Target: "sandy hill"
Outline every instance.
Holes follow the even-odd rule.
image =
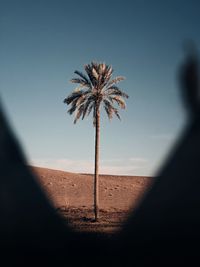
[[[73,173],[55,170],[44,168],[35,167],[31,167],[38,178],[37,178],[40,184],[47,194],[52,201],[55,207],[59,209],[70,207],[83,208],[92,208],[93,202],[93,175],[89,174],[83,174]],[[134,208],[143,195],[146,190],[152,185],[153,178],[149,177],[133,176],[124,176],[104,175],[100,175],[100,209],[108,211],[127,210],[131,207]]]
[[[115,233],[121,229],[129,213],[129,209],[133,210],[138,205],[144,194],[151,186],[153,181],[153,177],[129,176],[105,175],[100,175],[100,218],[97,223],[93,223],[92,221],[94,217],[93,206],[93,175],[89,174],[81,174],[36,167],[30,167],[35,174],[40,185],[43,189],[54,206],[67,222],[77,231],[92,231],[112,234]]]

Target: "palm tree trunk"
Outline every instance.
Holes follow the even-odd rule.
[[[95,221],[98,221],[99,215],[99,152],[100,134],[100,114],[99,107],[97,107],[96,114],[96,124],[95,131],[96,129],[95,138],[95,167],[94,184],[94,207]]]

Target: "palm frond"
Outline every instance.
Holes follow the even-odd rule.
[[[89,101],[87,101],[84,106],[84,109],[82,115],[82,121],[84,119],[88,111],[88,108],[91,102]]]
[[[103,100],[104,104],[104,107],[108,116],[110,120],[113,118],[113,114],[114,114],[120,119],[121,119],[117,109],[113,106],[111,102],[105,99]]]
[[[83,94],[77,99],[76,104],[77,107],[84,103],[87,98],[87,94]]]
[[[113,70],[112,66],[108,66],[107,64],[106,72],[106,76],[110,78],[113,72]]]
[[[115,84],[116,84],[121,81],[125,79],[125,77],[121,76],[117,76],[119,77],[116,77],[108,83],[107,87],[109,87]]]
[[[73,84],[74,83],[80,84],[80,87],[85,87],[91,89],[91,86],[90,82],[87,82],[83,79],[78,78],[74,78],[70,80]]]
[[[84,66],[86,72],[93,86],[96,86],[97,81],[96,80],[93,74],[91,65],[89,64],[88,64]]]
[[[106,110],[107,115],[110,120],[112,119],[112,113],[108,108],[107,106],[104,106],[105,112]]]
[[[109,100],[113,103],[114,100],[120,107],[120,108],[125,109],[126,105],[124,99],[120,96],[117,95],[113,96],[109,96]]]
[[[109,95],[118,95],[126,98],[130,97],[118,87],[113,85],[114,86],[111,86],[104,91],[104,94]]]
[[[108,83],[111,78],[113,71],[112,67],[107,65],[106,64],[105,69],[103,73],[104,81],[104,86],[108,84]]]
[[[89,106],[90,108],[91,104],[94,104],[94,96],[90,96],[85,103],[84,110],[82,116],[82,120],[85,118],[86,114],[89,115],[88,113],[89,111]]]
[[[117,116],[120,121],[121,119],[121,118],[119,114],[117,109],[114,110],[116,116]]]
[[[96,80],[97,82],[99,78],[99,75],[95,68],[92,68],[92,73]]]
[[[106,64],[104,63],[100,63],[99,66],[99,74],[103,75],[105,71],[106,67]]]
[[[72,78],[70,81],[70,82],[75,83],[81,84],[84,85],[86,84],[86,81],[82,79],[78,78]]]
[[[85,75],[81,72],[77,70],[75,70],[74,73],[78,75],[84,80],[85,80],[86,83],[90,84],[90,83],[89,79],[85,76],[87,75]],[[90,86],[91,86],[92,85],[90,85]]]
[[[82,106],[79,106],[75,115],[74,123],[75,125],[77,121],[78,121],[82,114],[84,109],[84,105],[80,105]]]
[[[70,94],[69,96],[64,99],[64,103],[66,103],[68,105],[74,100],[77,98],[78,98],[85,92],[82,90],[78,90],[80,91],[75,91]]]
[[[71,107],[68,111],[68,112],[71,116],[77,109],[78,111],[79,106],[83,104],[85,100],[85,99],[82,98],[83,95],[79,97],[74,99],[70,104],[71,104]]]
[[[99,80],[98,78],[100,90],[101,91],[105,88],[106,88],[107,85],[111,78],[113,70],[112,67],[105,64],[102,64],[99,68]]]
[[[92,102],[88,108],[87,116],[89,116],[92,110],[95,106],[95,102]]]
[[[75,112],[77,108],[76,103],[73,103],[71,106],[71,107],[68,111],[69,114],[71,115]]]
[[[100,67],[100,66],[97,62],[93,61],[91,63],[92,69],[95,69],[97,73],[99,73]]]
[[[115,108],[109,109],[108,107],[104,106],[104,108],[108,116],[108,117],[110,121],[113,117],[113,114],[115,114],[118,118],[119,119],[121,120],[121,118],[119,114],[117,109]]]

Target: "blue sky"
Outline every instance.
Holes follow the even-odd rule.
[[[180,97],[177,76],[177,72],[183,57],[182,45],[185,39],[190,38],[194,40],[199,48],[200,42],[199,26],[200,22],[200,6],[199,1],[150,1],[140,0],[64,1],[60,0],[50,1],[29,0],[23,1],[0,0],[0,96],[10,121],[24,149],[30,164],[58,169],[80,172],[93,172],[94,144],[94,130],[91,117],[74,125],[72,117],[68,115],[63,100],[75,87],[69,81],[73,76],[74,69],[83,70],[83,65],[94,60],[104,62],[114,67],[114,76],[121,75],[127,78],[119,85],[131,96],[127,101],[127,109],[121,112],[122,121],[114,118],[111,123],[102,113],[101,126],[101,173],[140,175],[153,175],[162,163],[182,129],[186,119]]]

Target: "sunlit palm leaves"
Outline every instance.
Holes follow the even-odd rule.
[[[70,81],[79,85],[75,89],[69,96],[64,99],[64,104],[71,105],[68,112],[71,116],[74,112],[75,114],[74,124],[81,118],[84,119],[86,115],[88,116],[93,109],[93,122],[95,127],[96,114],[96,110],[103,106],[110,120],[115,115],[120,119],[117,107],[125,109],[126,105],[124,99],[124,98],[128,98],[128,95],[121,90],[116,84],[125,78],[120,76],[112,79],[112,75],[113,71],[112,67],[107,65],[103,63],[98,63],[93,62],[84,66],[87,76],[81,72],[76,70],[75,73],[79,76],[76,78],[74,78]]]

